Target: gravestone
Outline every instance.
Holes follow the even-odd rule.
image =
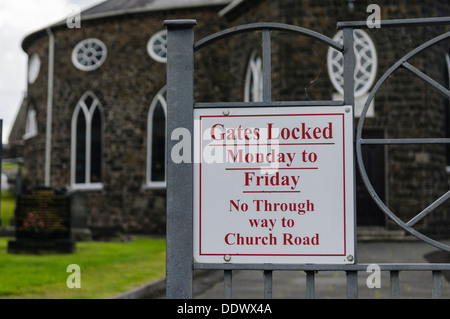
[[[75,242],[71,237],[71,229],[70,198],[66,193],[50,188],[39,188],[22,194],[18,197],[15,215],[16,239],[8,242],[8,252],[11,253],[73,253],[75,250]]]
[[[71,224],[71,235],[74,240],[79,241],[87,241],[92,240],[92,233],[88,226],[89,206],[89,198],[85,192],[76,191],[70,194],[70,202]]]

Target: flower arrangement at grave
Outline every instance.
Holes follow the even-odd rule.
[[[24,228],[28,230],[35,230],[33,231],[37,233],[41,231],[42,231],[45,225],[44,221],[41,216],[32,212],[29,212],[23,224]]]

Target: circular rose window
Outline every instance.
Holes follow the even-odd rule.
[[[93,38],[89,38],[78,43],[73,50],[72,55],[72,61],[75,66],[79,69],[85,71],[89,71],[94,70],[101,66],[105,60],[107,56],[107,50],[105,44],[101,41],[97,39]]]
[[[161,30],[163,31],[158,32],[152,36],[148,42],[147,46],[147,50],[149,54],[154,60],[162,63],[166,63],[167,61],[167,31],[165,30]]]
[[[356,29],[354,32],[354,46],[356,62],[355,69],[355,97],[360,97],[368,92],[374,82],[377,69],[377,56],[375,46],[369,35],[363,30]],[[344,66],[343,55],[338,51],[332,48],[330,48],[328,52],[328,71],[330,79],[337,92],[343,95],[344,77]],[[333,40],[343,45],[343,32],[339,31],[335,36]]]

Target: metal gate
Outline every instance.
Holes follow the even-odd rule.
[[[353,30],[368,27],[366,22],[346,22],[338,23],[338,29],[343,29],[343,45],[321,34],[301,27],[276,23],[258,23],[243,25],[219,32],[194,43],[194,32],[195,20],[169,20],[164,23],[168,30],[167,99],[167,239],[167,298],[193,298],[193,270],[224,270],[225,294],[227,298],[232,298],[232,279],[234,270],[262,270],[264,274],[264,298],[272,298],[272,272],[292,270],[306,272],[306,284],[307,298],[315,298],[315,273],[325,271],[345,271],[347,278],[347,298],[358,298],[357,276],[359,271],[366,271],[369,264],[358,264],[356,260],[354,264],[271,264],[196,263],[193,258],[193,159],[176,163],[171,158],[172,150],[182,137],[182,132],[194,132],[194,108],[222,108],[286,106],[332,106],[355,105],[354,89],[355,83],[354,76],[355,64],[354,41]],[[293,32],[320,41],[342,53],[344,58],[344,96],[342,101],[272,101],[271,85],[271,31],[280,31]],[[262,31],[263,102],[213,103],[194,103],[194,52],[220,39],[249,31]],[[361,149],[363,145],[374,144],[380,145],[391,144],[421,144],[450,143],[450,138],[376,139],[362,139],[362,130],[368,109],[372,100],[388,77],[400,68],[405,68],[437,91],[446,98],[450,100],[450,91],[410,64],[408,60],[429,47],[450,38],[449,31],[421,45],[396,62],[377,82],[365,104],[356,132],[355,143],[358,166],[364,183],[371,196],[386,215],[406,231],[425,242],[446,251],[450,251],[450,247],[434,240],[416,231],[413,227],[418,221],[433,211],[450,197],[450,191],[445,194],[407,223],[403,222],[384,204],[372,186],[365,170]],[[427,271],[432,273],[432,298],[441,298],[442,271],[450,271],[450,264],[394,264],[379,264],[380,270],[390,273],[391,293],[393,298],[399,298],[399,273],[403,271]],[[434,25],[450,25],[450,18],[392,20],[381,21],[380,28]]]

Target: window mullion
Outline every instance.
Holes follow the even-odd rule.
[[[92,130],[91,126],[92,120],[91,122],[92,117],[90,112],[89,111],[86,115],[86,162],[85,179],[85,183],[90,185],[91,181],[91,130]]]

